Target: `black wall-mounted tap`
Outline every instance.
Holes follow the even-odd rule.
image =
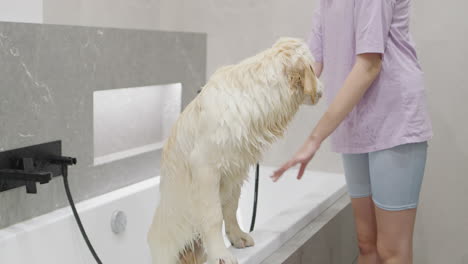
[[[76,164],[77,162],[76,158],[62,156],[61,151],[61,141],[52,142],[3,152],[0,152],[0,192],[24,186],[26,186],[27,193],[37,193],[36,183],[45,184],[49,182],[55,177],[67,174],[68,166]]]
[[[35,170],[34,162],[32,158],[23,158],[20,160],[16,160],[16,162],[20,162],[23,168],[19,169],[0,169],[0,178],[4,184],[9,183],[9,187],[12,187],[16,185],[25,185],[27,193],[37,193],[36,183],[44,184],[49,183],[53,176],[52,172],[44,171],[39,171]]]

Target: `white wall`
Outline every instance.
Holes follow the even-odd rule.
[[[468,264],[468,195],[467,191],[468,181],[468,105],[466,101],[468,97],[468,20],[466,14],[468,7],[468,2],[464,0],[414,0],[413,32],[425,73],[429,99],[429,104],[435,132],[435,136],[430,145],[428,164],[422,190],[421,203],[418,214],[415,238],[415,257],[418,263],[441,263]]]
[[[41,23],[43,22],[43,0],[0,0],[0,21],[15,22]]]
[[[157,29],[159,25],[159,4],[160,0],[44,0],[44,23],[59,24],[107,27],[129,28],[148,29]]]

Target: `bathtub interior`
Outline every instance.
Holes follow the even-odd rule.
[[[308,171],[301,182],[296,180],[294,170],[289,171],[279,183],[274,184],[268,177],[273,172],[273,168],[261,167],[259,195],[256,228],[252,235],[256,242],[256,247],[241,250],[230,248],[238,258],[240,263],[259,263],[278,248],[303,227],[340,197],[344,192],[344,180],[343,175]],[[159,176],[92,199],[81,202],[77,206],[90,239],[104,263],[121,264],[135,263],[144,264],[151,264],[149,252],[146,242],[146,233],[150,225],[154,211],[159,199]],[[87,264],[95,263],[83,241],[69,208],[63,208],[50,213],[9,227],[0,231],[0,263],[17,264],[45,263],[50,264]],[[238,214],[241,226],[247,231],[250,226],[253,199],[254,171],[252,170],[250,180],[243,189],[240,201]],[[125,232],[116,235],[111,231],[110,220],[114,211],[123,211],[127,217],[127,226]]]

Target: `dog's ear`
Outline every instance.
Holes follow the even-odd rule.
[[[315,73],[311,65],[305,64],[303,68],[302,86],[304,90],[303,91],[305,95],[309,96],[312,103],[312,104],[316,104],[318,100],[317,99],[317,93],[318,85]]]

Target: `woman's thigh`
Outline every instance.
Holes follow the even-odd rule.
[[[346,180],[348,192],[351,198],[360,198],[367,197],[371,196],[371,186],[369,166],[369,156],[366,152],[365,154],[343,154],[342,157]]]
[[[348,190],[351,200],[357,234],[361,251],[371,251],[373,246],[375,248],[377,240],[377,234],[376,219],[374,209],[374,204],[371,195],[371,189],[368,154],[343,154],[343,162]]]
[[[422,143],[416,143],[401,145],[390,149],[369,153],[369,162],[370,178],[373,201],[380,208],[387,211],[398,211],[416,208],[418,204],[420,191],[425,168],[427,153],[427,142]]]
[[[402,145],[391,149],[369,153],[369,161],[371,185],[377,223],[378,251],[382,259],[396,258],[403,263],[411,263],[412,253],[412,244],[414,225],[421,186],[424,174],[427,154],[427,142]]]

